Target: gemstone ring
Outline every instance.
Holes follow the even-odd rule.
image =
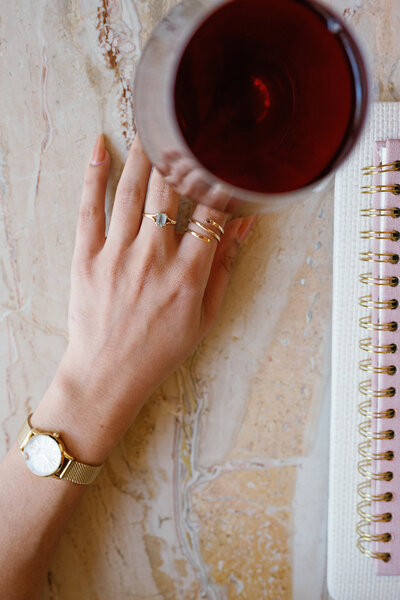
[[[157,213],[153,214],[149,213],[143,213],[142,217],[146,217],[149,218],[159,227],[164,227],[167,225],[175,225],[176,221],[172,219],[165,213]]]

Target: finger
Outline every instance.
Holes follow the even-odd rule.
[[[193,170],[193,161],[186,157],[180,157],[179,155],[175,155],[175,159],[168,162],[168,169],[164,167],[164,171],[162,173],[168,183],[173,186],[177,187],[181,186],[182,182],[187,175]]]
[[[91,255],[99,251],[104,245],[105,228],[106,224],[105,213],[105,198],[109,171],[110,161],[109,155],[105,149],[104,137],[101,134],[97,139],[93,150],[90,162],[86,170],[80,204],[76,236],[75,251],[81,254]]]
[[[161,173],[169,184],[175,187],[180,194],[189,197],[197,202],[201,203],[210,191],[210,186],[204,179],[204,173],[196,161],[182,154],[178,151],[173,150],[164,153],[161,162],[157,165]],[[204,202],[213,206],[215,198],[212,196],[212,202]]]
[[[169,220],[176,221],[179,205],[180,195],[172,189],[161,175],[157,169],[154,169],[150,178],[149,188],[144,211],[148,215],[160,215],[155,221],[148,217],[143,217],[142,224],[138,236],[138,240],[151,240],[158,244],[161,242],[169,244],[177,243],[178,237],[175,231],[174,224],[169,222]]]
[[[223,240],[223,236],[217,227],[206,220],[213,221],[223,228],[228,218],[228,214],[216,209],[202,204],[198,204],[194,211],[188,226],[188,231],[184,234],[179,251],[185,261],[189,259],[194,263],[207,281],[218,243],[218,239],[214,236],[216,235]],[[204,227],[213,231],[215,235],[208,233]],[[195,220],[203,226],[194,223]]]
[[[255,222],[256,216],[249,216],[251,217],[235,219],[228,224],[224,237],[216,252],[204,296],[204,318],[206,327],[213,323],[220,310],[230,278],[241,244],[246,238]]]
[[[115,199],[112,213],[107,242],[122,247],[130,245],[138,233],[142,218],[142,214],[151,170],[151,163],[142,146],[138,136],[137,135],[131,146],[127,160],[117,187]]]

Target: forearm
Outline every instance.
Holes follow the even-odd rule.
[[[18,443],[14,444],[0,466],[0,576],[2,584],[2,596],[8,600],[34,599],[41,588],[54,548],[87,486],[49,477],[39,477],[31,473],[25,464]],[[31,418],[32,426],[42,430],[59,432],[68,451],[79,461],[94,465],[103,463],[124,433],[141,407],[141,403],[131,404],[128,416],[123,414],[124,403],[117,404],[117,397],[114,405],[105,389],[104,383],[94,377],[90,388],[80,389],[79,377],[74,379],[62,363],[49,389]],[[104,403],[106,394],[108,403]],[[104,393],[99,390],[102,386]]]
[[[53,478],[40,478],[32,474],[25,465],[17,444],[14,444],[0,466],[0,511],[1,515],[0,526],[0,574],[2,585],[2,595],[9,600],[21,600],[36,598],[42,584],[54,548],[69,518],[86,488],[67,481],[58,481]]]

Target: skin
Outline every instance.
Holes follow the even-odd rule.
[[[137,137],[132,146],[117,188],[109,232],[105,238],[105,196],[110,164],[103,137],[99,136],[85,174],[71,272],[71,291],[69,307],[69,342],[53,381],[31,418],[32,426],[45,431],[58,431],[69,452],[79,461],[95,465],[102,464],[121,439],[153,391],[189,355],[215,322],[228,284],[230,274],[241,243],[249,232],[254,218],[234,219],[227,225],[221,242],[206,243],[187,233],[179,236],[171,225],[160,229],[149,219],[141,217],[143,212],[165,212],[174,220],[178,211],[179,197],[151,165]],[[27,469],[18,446],[15,442],[0,465],[0,558],[1,596],[10,600],[38,598],[55,547],[70,517],[87,487],[64,480],[37,477]],[[198,204],[192,217],[203,222],[208,216],[225,227],[228,215]]]

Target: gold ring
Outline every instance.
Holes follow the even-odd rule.
[[[221,239],[220,235],[199,221],[194,219],[190,219],[189,222],[190,223],[194,224],[213,237],[220,243]]]
[[[188,229],[187,230],[186,232],[191,234],[201,240],[207,243],[211,243],[212,240],[209,238],[192,230]]]
[[[153,214],[149,213],[143,213],[142,216],[150,219],[159,227],[164,227],[167,225],[175,225],[176,221],[172,219],[165,213],[157,213]]]
[[[206,222],[209,224],[213,226],[218,229],[222,236],[224,233],[224,228],[212,219],[207,217]]]

